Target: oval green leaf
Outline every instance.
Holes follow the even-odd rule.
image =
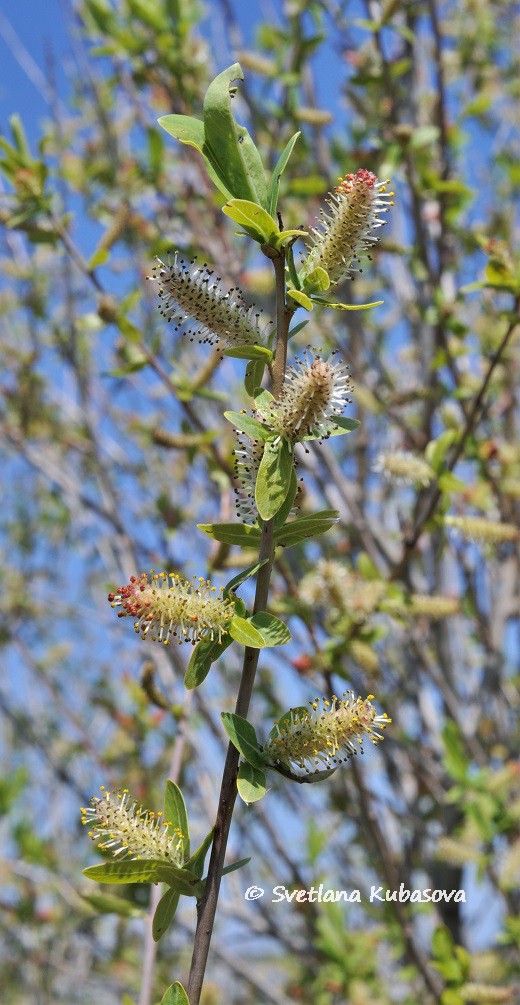
[[[221,715],[223,724],[228,737],[231,742],[240,753],[245,760],[254,767],[263,769],[265,765],[260,749],[255,729],[246,719],[234,713],[223,712]]]
[[[243,199],[232,199],[222,207],[222,212],[235,222],[254,231],[258,235],[256,239],[260,243],[269,243],[278,235],[278,228],[276,222],[265,209],[253,202]]]
[[[185,802],[181,791],[178,785],[172,780],[167,780],[165,785],[164,802],[164,822],[168,822],[168,831],[172,836],[177,828],[183,836],[183,851],[185,857],[189,857],[190,851],[189,829]]]
[[[236,545],[247,549],[259,547],[261,539],[261,532],[259,528],[255,526],[251,526],[238,523],[223,523],[217,524],[197,525],[199,529],[205,533],[211,538],[225,544]]]
[[[265,644],[263,637],[257,629],[245,618],[236,615],[231,621],[229,627],[229,633],[234,640],[246,647],[258,649],[263,648]]]
[[[180,982],[176,982],[170,986],[165,993],[161,1001],[161,1005],[190,1005],[187,994]]]
[[[195,647],[192,652],[186,671],[184,679],[184,684],[187,690],[191,690],[203,683],[209,672],[213,663],[217,660],[229,646],[232,640],[230,636],[226,635],[220,643],[216,640],[206,639],[202,639]]]
[[[285,624],[280,620],[274,616],[266,612],[258,612],[251,617],[249,624],[254,625],[255,629],[259,632],[264,640],[264,646],[273,647],[286,644],[291,640],[291,633]]]
[[[244,761],[240,766],[237,781],[237,788],[240,796],[245,803],[248,804],[255,802],[264,797],[266,793],[266,776],[264,771],[255,767]],[[240,867],[240,863],[236,863],[235,868]]]
[[[287,296],[291,298],[302,307],[308,311],[313,311],[313,302],[306,294],[301,291],[294,289],[287,289]]]
[[[255,499],[260,517],[264,520],[268,520],[275,516],[281,508],[287,497],[291,487],[291,474],[293,467],[293,458],[288,443],[280,438],[277,442],[267,442],[264,449],[264,453],[259,468],[255,488]]]
[[[170,887],[160,900],[155,911],[152,923],[152,933],[154,941],[158,942],[168,929],[175,915],[180,898],[180,894]]]

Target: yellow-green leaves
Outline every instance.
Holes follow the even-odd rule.
[[[287,644],[292,638],[289,630],[284,623],[272,615],[265,612],[259,612],[249,618],[238,616],[234,617],[230,623],[229,632],[233,639],[244,646],[257,649]]]
[[[189,1005],[189,1000],[186,992],[180,982],[176,982],[170,986],[165,993],[161,1001],[161,1005]]]
[[[245,199],[265,208],[267,203],[267,188],[264,171],[259,153],[246,128],[237,124],[231,112],[230,101],[234,89],[230,86],[234,80],[243,79],[243,73],[239,64],[235,63],[216,77],[209,86],[204,99],[204,120],[182,115],[164,115],[159,120],[159,124],[171,135],[183,143],[194,147],[202,154],[209,177],[227,199]]]
[[[162,936],[166,932],[174,918],[178,905],[180,897],[180,893],[169,887],[158,903],[153,919],[152,926],[152,933],[154,941],[159,941]]]
[[[228,634],[220,643],[216,640],[204,639],[199,642],[193,650],[185,673],[184,682],[186,689],[191,690],[203,683],[211,668],[212,663],[216,661],[230,645],[232,640]]]
[[[287,296],[294,300],[298,305],[302,307],[309,312],[313,310],[313,303],[310,297],[302,291],[290,288],[287,291]]]
[[[222,208],[222,212],[238,224],[255,240],[262,244],[268,244],[278,234],[278,226],[270,214],[260,206],[250,201],[243,199],[232,199]]]
[[[246,719],[234,713],[223,712],[221,715],[224,728],[229,739],[242,756],[252,767],[263,770],[265,762],[261,752],[255,729]]]
[[[326,291],[330,286],[330,279],[328,274],[325,269],[321,267],[317,267],[310,273],[304,276],[303,283],[305,290],[310,293],[317,293]]]
[[[261,207],[250,201],[242,199],[232,199],[222,208],[223,212],[235,222],[254,240],[263,245],[267,245],[278,250],[289,242],[293,242],[299,237],[304,237],[308,236],[306,231],[298,230],[289,230],[279,231],[277,224],[271,215]]]
[[[301,134],[299,130],[291,138],[284,149],[273,171],[268,188],[267,197],[267,211],[272,215],[276,212],[280,182],[280,178],[284,171],[290,158],[296,142]]]
[[[165,787],[164,802],[164,821],[167,822],[169,832],[173,834],[177,829],[182,835],[182,846],[183,858],[189,858],[190,852],[190,846],[189,831],[186,808],[182,793],[178,785],[173,780],[167,780]]]
[[[249,804],[257,801],[265,796],[266,792],[266,777],[265,772],[258,768],[256,768],[246,762],[241,762],[237,779],[237,787],[240,796],[245,803]]]

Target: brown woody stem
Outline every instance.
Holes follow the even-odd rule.
[[[204,894],[197,906],[197,923],[188,986],[189,1005],[199,1005],[212,935],[227,844],[237,792],[236,782],[238,773],[239,753],[233,745],[229,743],[223,774],[215,827],[215,831]],[[287,308],[285,301],[285,254],[264,248],[266,254],[273,262],[276,281],[277,340],[272,368],[272,390],[275,397],[280,394],[285,376],[287,353],[288,332],[293,310]],[[266,611],[274,556],[273,529],[274,520],[263,523],[259,560],[268,560],[259,571],[257,578],[253,612]],[[242,674],[235,709],[236,714],[247,718],[259,657],[259,649],[245,648]]]

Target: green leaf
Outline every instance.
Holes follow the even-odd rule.
[[[116,914],[122,917],[140,917],[144,912],[133,903],[120,897],[107,894],[81,894],[82,899],[88,903],[97,911],[102,914]]]
[[[379,301],[358,305],[349,305],[341,303],[331,302],[323,298],[316,296],[312,296],[313,301],[321,306],[344,311],[355,311],[364,310],[382,305],[384,301]]]
[[[222,172],[220,167],[211,150],[205,141],[204,123],[200,120],[189,116],[178,114],[169,114],[159,118],[158,123],[167,132],[184,144],[196,148],[203,156],[208,175],[219,190],[228,200],[233,194],[226,185],[225,176]]]
[[[355,430],[361,425],[360,420],[347,418],[342,416],[335,418],[334,425],[338,428],[332,428],[330,434],[332,437],[346,434]],[[320,439],[320,437],[311,434],[304,437],[304,440],[311,440]]]
[[[457,430],[448,429],[437,438],[429,442],[425,450],[425,458],[435,471],[439,472],[444,463],[447,452],[458,436]]]
[[[255,391],[261,384],[263,377],[265,365],[264,360],[250,360],[246,368],[244,380],[244,386],[247,393],[250,397],[254,397]]]
[[[178,893],[187,896],[197,897],[201,894],[200,882],[197,877],[192,871],[185,868],[178,868],[172,865],[162,862],[157,869],[157,876],[160,881],[165,883]]]
[[[445,751],[443,760],[446,771],[456,782],[464,782],[467,778],[469,765],[460,731],[456,723],[451,719],[446,722],[442,735]]]
[[[140,859],[142,860],[118,861],[107,861],[95,866],[88,867],[82,871],[86,877],[100,883],[109,884],[154,883],[158,881],[157,869],[165,864],[161,861]]]
[[[288,523],[283,527],[276,530],[274,535],[275,543],[284,547],[290,547],[300,542],[324,533],[330,529],[337,521],[338,517],[338,511],[334,510],[327,510],[300,517]]]
[[[251,565],[237,574],[224,588],[224,596],[228,597],[233,593],[245,582],[259,571],[268,562],[268,558]]]
[[[268,429],[254,417],[242,412],[226,411],[223,416],[237,429],[245,433],[252,439],[258,439],[264,442],[273,436],[272,430]]]
[[[257,345],[242,345],[228,348],[224,350],[224,355],[229,357],[252,360],[261,360],[265,363],[270,363],[272,359],[273,355],[272,351],[266,347]]]
[[[195,874],[200,880],[203,874],[205,858],[213,840],[214,832],[214,828],[213,827],[206,836],[201,844],[190,859],[185,863],[185,867]]]
[[[247,857],[236,861],[225,867],[222,871],[222,876],[227,875],[245,866],[251,861],[251,857]],[[256,769],[251,769],[252,770],[258,770]]]
[[[358,557],[356,565],[357,570],[364,579],[371,581],[381,579],[381,575],[379,570],[374,562],[367,552],[361,552]]]
[[[310,319],[306,319],[296,325],[289,331],[288,335],[288,339],[292,338],[300,332],[304,328],[308,325]]]
[[[459,493],[466,490],[467,486],[462,480],[458,478],[450,471],[445,471],[438,477],[438,485],[441,491]]]
[[[313,311],[313,302],[306,294],[299,290],[293,289],[287,289],[287,296],[291,298],[295,301],[302,307],[308,311]]]
[[[222,712],[221,716],[225,730],[229,739],[245,760],[254,767],[263,769],[265,765],[260,749],[255,729],[246,719],[234,713]]]
[[[283,527],[293,507],[297,491],[297,479],[295,470],[293,465],[291,472],[291,475],[289,489],[287,496],[282,506],[274,518],[274,525],[275,529]]]
[[[183,836],[183,847],[184,857],[189,857],[190,851],[189,829],[186,808],[182,793],[178,785],[173,780],[167,780],[165,785],[164,804],[164,821],[168,823],[168,831],[172,836],[177,828]]]
[[[237,124],[231,112],[231,95],[230,84],[237,79],[243,80],[244,76],[239,63],[235,63],[217,76],[209,86],[204,99],[204,120],[205,142],[219,166],[219,172],[229,190],[230,196],[234,198],[250,200],[265,208],[267,201],[267,189],[264,171],[260,155],[246,128]]]
[[[231,621],[229,627],[229,632],[232,638],[239,643],[244,646],[257,649],[263,648],[265,644],[263,637],[258,630],[251,626],[250,621],[245,618],[236,615]]]
[[[236,545],[246,548],[254,548],[260,546],[261,536],[261,530],[256,526],[251,526],[238,523],[224,523],[220,524],[203,524],[197,525],[199,529],[205,533],[211,538],[225,544]]]
[[[275,516],[282,506],[289,492],[291,485],[291,473],[293,466],[293,458],[288,443],[283,439],[279,439],[277,443],[270,441],[266,443],[263,456],[258,471],[255,488],[255,499],[260,517],[264,520],[268,520]]]
[[[326,270],[321,267],[318,267],[305,276],[303,281],[305,290],[309,293],[324,292],[330,287],[330,279]]]
[[[285,624],[277,618],[266,612],[258,612],[249,619],[249,624],[253,625],[261,635],[264,640],[264,645],[271,647],[287,644],[291,639],[291,633]]]
[[[276,222],[263,207],[246,199],[232,199],[222,207],[222,212],[240,225],[248,229],[248,233],[252,232],[256,235],[255,239],[261,244],[270,244],[279,232]]]
[[[441,961],[448,961],[453,958],[454,948],[454,940],[448,928],[444,926],[438,926],[435,930],[432,939],[432,952],[435,959]]]
[[[187,667],[184,679],[184,684],[187,690],[191,690],[203,683],[209,672],[213,663],[218,660],[221,656],[231,644],[231,637],[227,634],[220,643],[217,639],[204,638],[198,643],[193,650]]]
[[[180,982],[176,982],[170,986],[165,993],[161,1001],[161,1005],[190,1005],[187,994]]]
[[[302,131],[297,131],[291,138],[286,145],[275,166],[272,173],[267,192],[267,210],[272,216],[276,211],[279,191],[280,179],[287,165],[295,145]]]
[[[255,406],[256,408],[264,418],[268,419],[272,417],[271,403],[275,400],[271,392],[264,388],[258,387],[255,391],[254,397],[255,401]]]
[[[239,794],[245,803],[250,804],[262,798],[266,793],[266,776],[264,771],[254,767],[250,763],[244,762],[240,764],[237,781],[237,786]]]
[[[277,233],[270,241],[270,245],[278,249],[290,242],[291,244],[295,242],[298,237],[304,238],[308,237],[308,232],[306,231],[294,229],[284,230]]]
[[[155,942],[159,941],[170,926],[176,912],[180,897],[180,894],[170,887],[162,897],[159,902],[155,911],[152,924],[152,934]]]

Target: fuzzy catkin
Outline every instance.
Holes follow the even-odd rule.
[[[150,574],[144,573],[130,577],[130,583],[109,594],[108,599],[114,609],[120,606],[119,617],[134,617],[134,629],[144,639],[149,638],[167,645],[175,637],[180,644],[185,641],[194,644],[206,637],[220,641],[227,632],[228,625],[234,613],[234,602],[224,598],[209,581],[195,577],[191,582],[175,574],[156,573],[152,570]]]
[[[391,199],[393,193],[387,191],[388,181],[379,181],[374,173],[361,168],[354,174],[347,174],[326,200],[327,210],[322,210],[316,227],[311,228],[310,249],[302,270],[302,276],[308,276],[317,268],[325,269],[333,286],[345,278],[353,278],[355,272],[362,271],[359,264],[363,258],[370,258],[370,250],[379,239],[372,232],[387,223],[382,214],[388,212],[393,203]]]
[[[184,334],[192,340],[197,337],[200,343],[217,344],[224,348],[233,346],[261,344],[265,342],[271,322],[265,321],[261,324],[262,313],[253,306],[247,306],[238,286],[225,292],[220,285],[221,281],[206,263],[199,267],[194,259],[187,264],[176,252],[171,262],[164,263],[158,258],[159,265],[150,278],[159,282],[160,312],[169,322],[176,320],[175,331],[182,329]],[[185,327],[190,318],[196,323]]]

